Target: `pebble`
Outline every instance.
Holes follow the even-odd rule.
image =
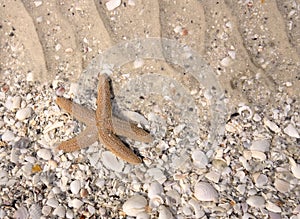
[[[265,200],[262,196],[258,196],[255,195],[253,196],[248,197],[247,201],[246,199],[246,203],[252,207],[259,208],[263,208],[265,204]]]
[[[52,155],[51,151],[47,149],[39,149],[37,152],[37,156],[43,159],[48,161],[49,160],[51,159]]]
[[[195,193],[194,193],[196,198],[200,201],[217,201],[218,197],[218,193],[216,189],[213,186],[206,182],[197,182],[195,186]]]
[[[27,108],[19,109],[16,114],[16,118],[21,121],[22,121],[30,117],[32,113],[32,109],[29,107],[25,107]]]
[[[290,137],[299,138],[300,138],[300,136],[298,132],[292,124],[290,124],[285,128],[283,129],[285,130],[283,130],[285,134],[289,135]]]
[[[73,194],[78,194],[81,188],[81,185],[80,180],[75,180],[71,182],[70,185],[70,189]]]
[[[102,160],[105,167],[112,170],[116,172],[122,172],[124,166],[124,162],[120,159],[117,159],[115,155],[114,155],[109,151],[104,151],[102,154]]]
[[[143,196],[139,195],[135,195],[128,199],[123,205],[123,210],[127,215],[132,216],[137,216],[139,213],[144,212],[145,212],[147,203],[147,201]]]
[[[110,1],[106,2],[106,6],[109,11],[111,11],[115,9],[121,5],[121,0],[108,0]]]
[[[2,141],[9,142],[14,140],[15,136],[13,132],[9,130],[7,130],[3,133],[2,137]]]

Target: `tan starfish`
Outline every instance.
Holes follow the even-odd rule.
[[[67,152],[71,152],[83,148],[87,147],[99,140],[103,145],[118,157],[132,164],[138,164],[143,161],[119,139],[116,135],[127,137],[139,141],[148,143],[153,141],[152,136],[147,132],[139,127],[134,123],[123,120],[112,115],[112,109],[110,97],[110,90],[109,79],[106,74],[99,74],[97,105],[96,112],[73,102],[65,98],[57,97],[56,102],[61,108],[72,115],[81,122],[85,123],[87,127],[77,136],[58,145],[57,149]]]

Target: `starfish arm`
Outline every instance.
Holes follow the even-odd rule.
[[[99,138],[102,144],[109,150],[118,157],[132,164],[138,164],[142,162],[142,160],[130,149],[115,135],[111,132],[105,129],[100,129],[98,130],[99,136]]]
[[[62,150],[66,152],[72,152],[78,150],[82,148],[85,148],[91,145],[95,142],[98,141],[98,133],[95,127],[89,127],[89,126],[77,136],[73,138],[63,142],[58,145],[56,149],[58,150]]]
[[[113,130],[111,130],[114,134],[122,136],[127,137],[134,140],[143,142],[148,143],[152,142],[153,141],[153,137],[146,131],[141,128],[138,127],[137,124],[134,123],[129,121],[123,120],[114,116],[113,118],[112,116]]]
[[[96,117],[98,129],[101,125],[102,128],[110,130],[113,130],[112,117],[112,109],[110,97],[110,90],[109,79],[107,75],[105,74],[99,74],[98,91],[97,102]]]
[[[68,113],[72,115],[78,120],[81,122],[85,123],[87,125],[92,125],[96,126],[95,117],[95,112],[92,110],[88,109],[65,98],[61,97],[57,97],[56,102],[57,105],[61,108]]]

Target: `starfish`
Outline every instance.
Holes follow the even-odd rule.
[[[111,94],[110,92],[109,77],[105,74],[99,74],[97,105],[96,111],[87,108],[62,97],[57,97],[56,101],[57,105],[68,113],[72,115],[79,121],[86,124],[86,128],[77,136],[61,143],[57,146],[57,150],[62,150],[66,152],[72,152],[89,146],[98,140],[109,150],[118,157],[132,164],[138,164],[142,162],[141,158],[139,157],[122,142],[116,135],[127,137],[139,141],[149,143],[153,141],[152,136],[147,132],[141,128],[138,127],[135,123],[118,118],[112,114],[112,107],[110,98]]]

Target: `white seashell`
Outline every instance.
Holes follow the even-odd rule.
[[[139,213],[136,217],[136,219],[149,219],[150,217],[150,215],[145,212],[143,212]]]
[[[267,184],[268,180],[268,177],[266,175],[258,173],[254,174],[253,176],[255,184],[258,188],[260,188]]]
[[[63,206],[59,206],[55,208],[53,212],[53,215],[60,216],[58,217],[64,218],[66,213],[66,211],[64,207]]]
[[[256,112],[253,117],[253,119],[256,123],[257,122],[261,121],[261,118]]]
[[[20,151],[21,150],[15,149],[17,148],[12,148],[11,152],[10,161],[13,163],[19,163],[20,159],[19,161]]]
[[[41,207],[37,204],[32,204],[29,210],[29,214],[31,219],[40,219],[41,217]]]
[[[16,114],[16,118],[21,121],[22,121],[30,117],[32,113],[32,109],[29,107],[27,107],[23,109],[19,109]]]
[[[208,164],[208,158],[204,152],[200,150],[194,150],[192,153],[192,157],[194,165],[198,168],[206,168],[206,167]]]
[[[46,205],[47,205],[53,208],[57,208],[59,204],[57,200],[55,198],[51,198],[47,200]]]
[[[73,219],[74,217],[74,212],[69,209],[67,209],[65,216],[65,217],[69,219]]]
[[[10,96],[8,96],[6,100],[4,105],[7,109],[9,111],[13,110],[13,98]]]
[[[135,195],[127,200],[123,205],[123,210],[127,215],[132,216],[137,216],[139,213],[144,212],[145,212],[146,204],[147,206],[147,201],[143,196],[139,195]]]
[[[300,179],[300,165],[295,162],[293,158],[289,158],[289,159],[291,166],[291,170],[294,176],[298,179]]]
[[[222,66],[226,67],[230,66],[232,62],[230,57],[226,57],[222,59],[220,63]]]
[[[149,207],[152,208],[156,208],[164,203],[164,202],[163,198],[159,195],[156,195],[152,196],[152,197],[149,202]]]
[[[243,195],[245,193],[246,189],[246,185],[242,184],[243,185],[238,185],[237,187],[237,191],[241,194]]]
[[[161,184],[163,184],[166,180],[167,179],[163,172],[158,168],[152,168],[147,170],[147,174],[154,180],[158,181]]]
[[[71,182],[70,185],[70,189],[73,194],[78,194],[81,188],[81,184],[79,180],[75,180]]]
[[[238,112],[241,116],[244,111],[248,111],[248,115],[249,114],[246,118],[247,119],[251,119],[253,115],[253,113],[249,106],[241,106],[238,110]]]
[[[20,96],[15,96],[12,100],[12,108],[15,109],[22,107],[21,106],[21,102],[22,100]]]
[[[195,214],[195,218],[202,218],[205,214],[206,213],[202,210],[201,210],[199,202],[194,199],[190,199],[188,203],[193,207]]]
[[[220,173],[214,172],[216,171],[211,171],[206,174],[205,175],[206,178],[211,181],[215,183],[218,183],[220,178]]]
[[[148,125],[149,123],[146,118],[142,115],[136,112],[132,111],[125,110],[127,111],[122,111],[121,114],[123,115],[131,121],[135,122],[135,123],[144,125]]]
[[[3,170],[5,169],[0,169],[0,185],[5,185],[8,181],[8,176],[9,176],[7,172],[8,171]]]
[[[285,128],[283,129],[285,130],[283,130],[285,134],[289,135],[290,137],[299,138],[300,138],[300,136],[298,132],[292,124],[290,124]]]
[[[250,150],[253,151],[255,151],[268,152],[270,147],[270,141],[266,139],[263,139],[259,140],[253,141],[251,147],[250,145]]]
[[[80,200],[76,198],[72,200],[69,202],[69,207],[72,207],[76,209],[79,209],[84,203]]]
[[[128,5],[133,6],[135,6],[136,5],[134,0],[128,0]]]
[[[39,149],[37,152],[37,156],[45,160],[50,160],[52,156],[52,154],[50,150],[46,149]]]
[[[46,133],[57,128],[63,127],[64,126],[64,122],[62,120],[61,122],[57,122],[48,124],[44,129],[43,132],[43,134],[47,134]]]
[[[280,213],[281,212],[281,208],[273,203],[268,201],[266,204],[266,209],[272,212],[276,213]]]
[[[279,133],[281,130],[275,123],[265,118],[264,117],[264,121],[263,119],[265,125],[272,131],[276,133]]]
[[[238,133],[242,132],[243,128],[237,121],[233,120],[231,121],[225,125],[226,132],[227,131],[231,133]]]
[[[2,137],[2,141],[9,142],[13,140],[14,140],[15,136],[13,132],[9,130],[7,130],[3,133]]]
[[[259,208],[263,208],[265,204],[265,200],[262,196],[258,196],[254,195],[255,196],[250,196],[246,201],[246,203],[252,207]]]
[[[266,160],[266,156],[265,153],[264,153],[260,151],[251,151],[251,155],[252,157],[257,159],[261,161],[262,161]]]
[[[121,160],[117,159],[115,155],[114,155],[109,151],[104,151],[101,156],[102,156],[102,160],[105,167],[114,171],[118,172],[122,172],[124,166],[124,162]]]
[[[121,2],[121,0],[108,0],[110,1],[106,2],[106,6],[109,11],[113,10],[118,7],[120,6]]]
[[[174,135],[178,135],[185,127],[185,124],[181,124],[177,126],[176,126],[173,131]]]
[[[196,198],[200,201],[217,201],[218,197],[218,193],[216,189],[208,183],[204,182],[197,182],[195,186],[195,192],[194,194]]]
[[[162,207],[161,205],[159,211],[159,215],[158,219],[170,219],[174,218],[172,214],[169,209],[162,205]]]
[[[156,181],[152,182],[148,190],[148,196],[150,199],[156,197],[154,196],[161,195],[163,192],[163,188],[161,184]]]
[[[19,219],[27,219],[29,215],[27,210],[26,208],[22,206],[23,207],[18,208],[17,211],[16,210],[13,216],[14,218]]]
[[[42,210],[42,214],[45,216],[48,216],[51,212],[52,208],[49,206],[43,206]]]
[[[144,64],[144,60],[140,58],[136,59],[133,63],[133,65],[135,69],[138,68],[142,67]]]
[[[279,179],[276,178],[274,182],[274,185],[277,190],[282,193],[285,193],[289,191],[290,189],[290,184],[287,182],[283,180]]]

